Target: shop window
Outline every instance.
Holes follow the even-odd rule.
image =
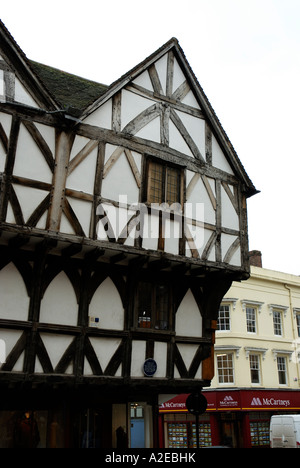
[[[266,421],[251,421],[250,424],[251,446],[256,448],[261,447],[268,447],[270,444],[269,434],[270,430],[270,424],[268,420]]]
[[[260,384],[260,359],[259,355],[254,354],[249,356],[250,369],[251,379],[251,383],[254,384]]]
[[[287,373],[286,358],[281,356],[278,356],[277,359],[277,365],[279,384],[282,385],[287,385]]]
[[[225,384],[234,383],[234,375],[233,358],[233,354],[231,353],[227,353],[225,354],[217,354],[217,360],[218,380],[219,384]]]
[[[160,330],[165,330],[169,329],[170,323],[170,307],[171,303],[170,296],[170,288],[168,284],[162,283],[157,283],[142,281],[138,283],[137,298],[137,306],[138,328],[154,328]]]
[[[273,313],[273,320],[274,334],[277,336],[282,336],[282,316],[280,311],[276,310],[274,310]]]
[[[161,162],[149,160],[147,170],[147,194],[146,201],[149,203],[155,203],[159,204],[164,203],[171,205],[175,203],[181,203],[181,170],[175,167],[173,167]]]
[[[188,414],[171,414],[164,417],[165,421],[166,448],[196,448],[197,446],[196,425],[194,421],[194,417]],[[199,443],[200,447],[210,447],[212,444],[212,438],[210,421],[208,415],[202,415],[199,422]]]
[[[219,311],[217,327],[218,332],[219,331],[230,331],[231,327],[230,318],[230,306],[228,305],[221,305]]]
[[[246,314],[247,328],[247,332],[250,333],[255,333],[257,332],[256,313],[256,309],[253,307],[246,307]]]

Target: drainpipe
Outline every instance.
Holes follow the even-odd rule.
[[[294,318],[293,313],[292,295],[291,288],[286,284],[284,284],[285,289],[287,289],[289,293],[289,299],[291,315],[292,325],[293,335],[294,341],[293,339],[294,344],[295,356],[296,362],[297,376],[298,386],[300,386],[300,382],[299,367],[297,351],[297,334],[295,330]]]

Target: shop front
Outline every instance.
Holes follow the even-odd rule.
[[[300,391],[237,389],[235,390],[211,390],[203,391],[208,403],[206,413],[200,416],[199,427],[199,435],[200,447],[215,446],[223,445],[235,448],[269,448],[269,435],[270,419],[273,414],[300,413]],[[188,394],[182,394],[171,397],[166,401],[162,401],[159,408],[160,428],[160,448],[196,448],[195,417],[188,412],[185,404]]]
[[[107,449],[114,448],[119,449],[153,447],[155,443],[157,420],[154,416],[157,412],[157,399],[147,396],[147,400],[143,400],[143,395],[124,395],[111,392],[103,392],[57,389],[52,391],[36,392],[32,391],[28,392],[2,391],[0,405],[0,448],[94,448]]]

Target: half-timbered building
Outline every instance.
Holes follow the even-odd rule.
[[[159,395],[185,393],[209,386],[214,373],[212,351],[219,304],[233,281],[245,280],[249,276],[246,199],[257,192],[254,187],[196,78],[177,40],[173,38],[140,64],[108,87],[29,60],[0,22],[0,359],[0,446],[35,445],[53,447],[113,447],[121,443],[121,427],[126,431],[129,446],[156,446]],[[24,442],[21,427],[34,423],[40,434]],[[142,440],[138,441],[134,427],[142,427]]]

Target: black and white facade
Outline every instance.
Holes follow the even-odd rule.
[[[2,362],[0,373],[0,421],[3,427],[21,411],[33,411],[40,428],[40,446],[93,446],[112,447],[117,445],[116,428],[124,427],[131,447],[135,444],[130,421],[144,420],[144,446],[156,446],[159,395],[187,393],[209,385],[214,374],[212,349],[219,304],[233,280],[243,280],[249,277],[246,199],[256,192],[176,40],[172,39],[160,49],[110,86],[97,85],[28,60],[5,27],[0,23],[0,334]],[[0,430],[0,446],[14,444],[10,435],[5,443]],[[64,79],[74,91],[71,97],[64,92]]]

